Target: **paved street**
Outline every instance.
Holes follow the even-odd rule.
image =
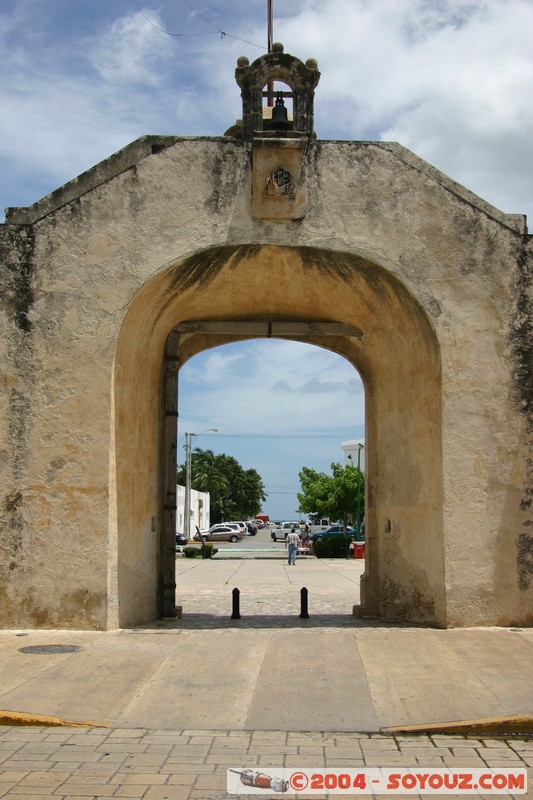
[[[0,704],[7,724],[20,714],[35,724],[29,727],[0,726],[0,797],[106,798],[113,797],[219,800],[225,796],[226,768],[419,766],[496,767],[532,766],[533,738],[490,735],[491,728],[474,728],[474,735],[444,733],[447,724],[491,719],[493,723],[533,712],[531,673],[533,629],[484,629],[440,630],[355,618],[351,612],[359,597],[359,578],[365,566],[362,560],[323,560],[301,557],[294,568],[286,563],[282,543],[260,554],[261,540],[256,538],[255,548],[228,544],[213,560],[192,560],[177,556],[177,602],[183,607],[183,619],[165,620],[121,631],[0,631]],[[230,620],[232,591],[237,587],[241,593],[241,619]],[[299,618],[301,587],[309,590],[309,619]],[[53,718],[90,727],[47,727]],[[433,726],[437,729],[416,736],[408,726]],[[531,717],[524,728],[531,731]]]

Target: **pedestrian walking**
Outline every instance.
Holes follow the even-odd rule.
[[[295,528],[292,528],[290,532],[287,536],[285,542],[285,547],[288,548],[288,565],[295,565],[298,548],[300,541],[300,537]]]

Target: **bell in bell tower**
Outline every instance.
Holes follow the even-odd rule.
[[[306,63],[285,52],[282,43],[273,43],[271,52],[259,57],[251,65],[246,57],[239,58],[235,75],[242,95],[242,127],[230,129],[226,135],[237,136],[252,143],[252,215],[254,219],[281,221],[302,219],[306,214],[306,180],[308,147],[315,138],[314,125],[314,91],[320,79],[317,62],[310,58]],[[287,107],[286,101],[292,104],[292,115]]]
[[[276,99],[274,107],[270,107],[272,111],[270,120],[266,119],[263,120],[263,130],[272,130],[277,131],[292,130],[294,124],[289,119],[287,109],[284,102],[282,92],[279,90],[276,94]]]

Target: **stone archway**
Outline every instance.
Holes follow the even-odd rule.
[[[223,137],[145,136],[27,209],[10,209],[0,230],[5,301],[1,309],[4,377],[0,397],[5,421],[0,438],[0,469],[3,495],[0,616],[6,627],[117,627],[155,618],[162,591],[172,595],[172,576],[159,541],[168,499],[163,478],[163,381],[172,381],[181,361],[214,344],[212,334],[183,328],[189,322],[242,323],[257,318],[257,301],[262,302],[264,323],[346,324],[361,330],[361,336],[321,331],[318,343],[348,357],[366,382],[367,407],[369,568],[363,587],[364,606],[386,617],[439,625],[531,625],[533,587],[531,519],[531,242],[524,215],[503,213],[394,142],[327,142],[313,137],[313,93],[321,74],[313,58],[303,63],[273,44],[273,51],[252,62],[240,57],[235,74],[243,97],[243,121]],[[292,91],[294,120],[288,129],[281,118],[263,123],[262,100],[269,80],[286,81]],[[166,341],[179,324],[179,344]],[[77,576],[74,586],[57,578],[64,574]],[[316,343],[310,327],[305,341]]]
[[[115,514],[111,521],[109,572],[109,626],[123,626],[153,619],[161,606],[161,593],[173,583],[159,544],[169,504],[165,486],[165,408],[162,402],[166,353],[167,380],[174,380],[176,368],[198,352],[222,343],[266,334],[241,326],[249,320],[257,324],[257,301],[261,297],[263,322],[282,338],[294,338],[295,323],[300,323],[304,341],[326,347],[346,357],[358,370],[366,386],[367,410],[366,435],[370,457],[367,464],[367,525],[368,561],[362,588],[363,610],[394,618],[439,625],[446,625],[442,496],[440,353],[436,336],[424,310],[397,279],[375,263],[351,254],[304,247],[240,245],[209,248],[171,266],[148,281],[132,300],[120,333],[114,368],[114,426],[111,464]]]

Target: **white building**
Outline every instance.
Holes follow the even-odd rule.
[[[344,453],[344,466],[351,464],[356,467],[359,465],[362,472],[365,472],[365,439],[358,439],[356,440],[351,440],[340,443]],[[360,449],[360,456],[358,453]]]
[[[210,494],[207,492],[201,492],[191,489],[190,496],[191,516],[190,527],[191,535],[193,535],[197,526],[202,530],[210,528]],[[176,530],[183,533],[185,525],[184,523],[185,515],[185,487],[177,484],[177,497]]]

